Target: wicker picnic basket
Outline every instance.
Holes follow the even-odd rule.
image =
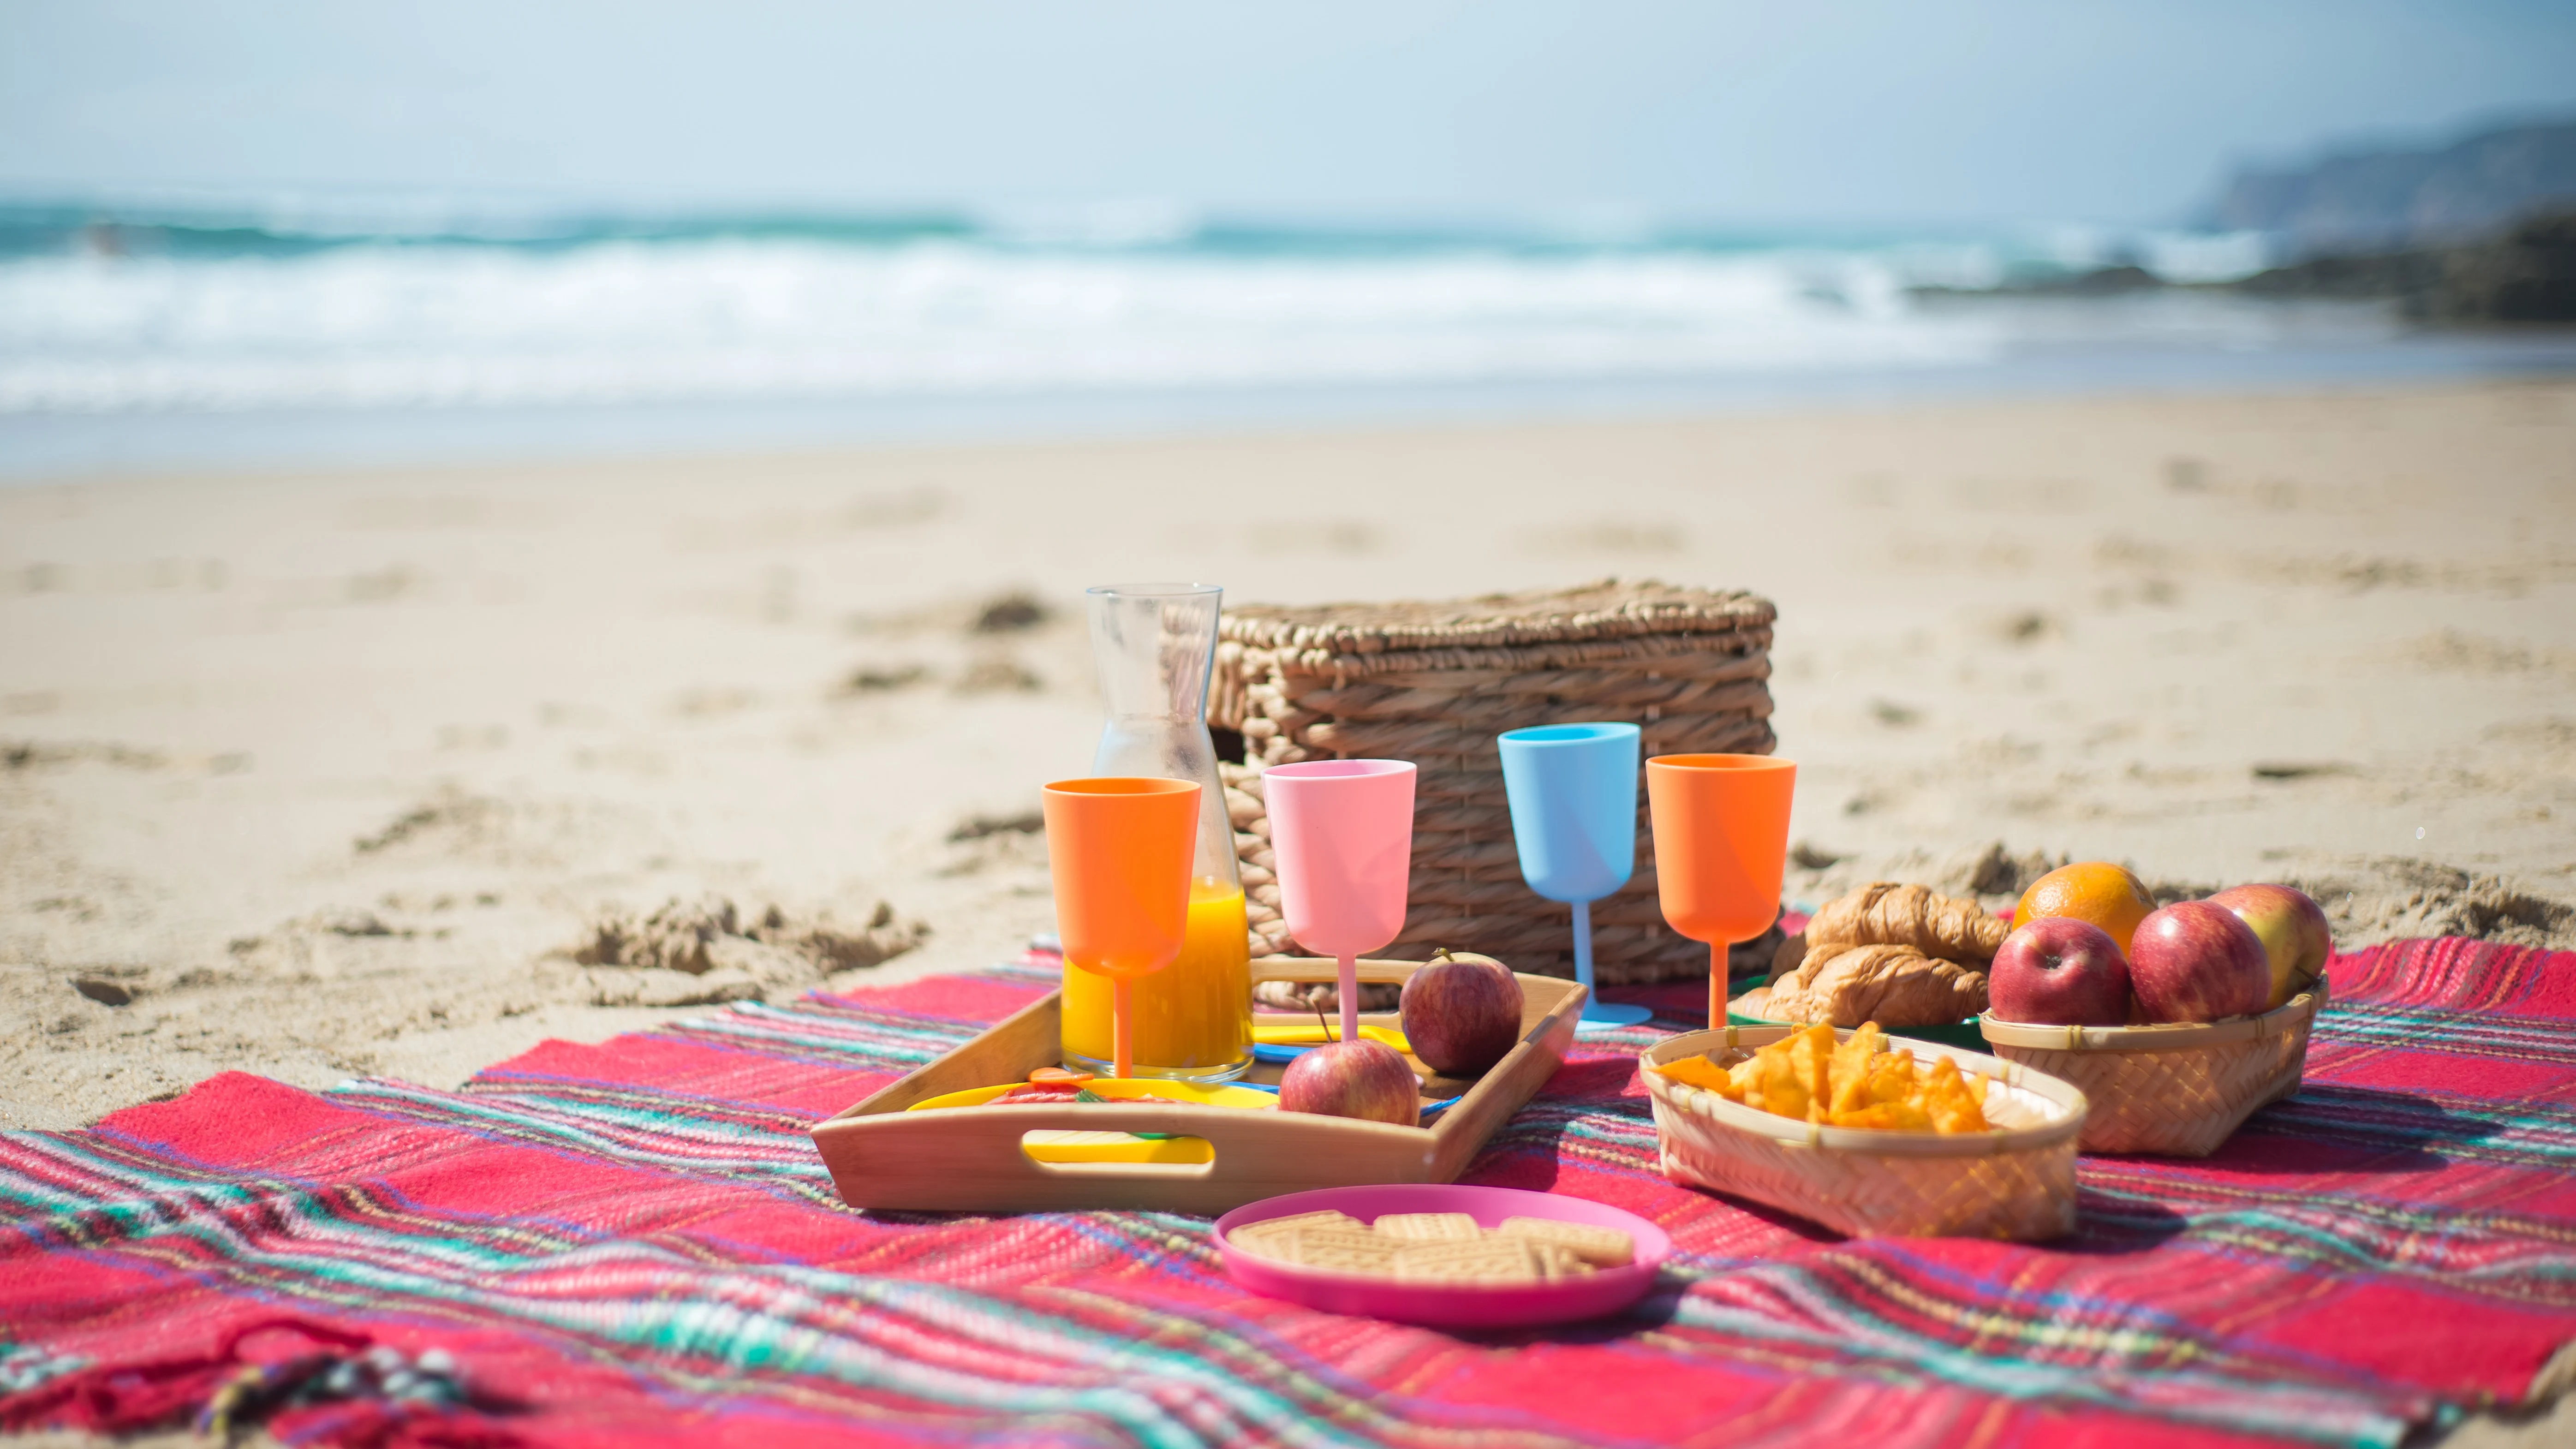
[[[2080,1139],[2081,1151],[2202,1157],[2213,1153],[2257,1109],[2298,1091],[2313,1019],[2328,991],[2322,977],[2311,990],[2262,1015],[2223,1022],[2102,1028],[2010,1023],[1981,1016],[1979,1026],[1994,1055],[2075,1083],[2093,1104]]]
[[[1241,734],[1245,762],[1223,767],[1255,936],[1273,954],[1292,950],[1278,907],[1258,770],[1270,764],[1344,756],[1410,759],[1419,767],[1408,920],[1386,956],[1417,959],[1439,946],[1490,953],[1521,971],[1571,977],[1570,909],[1532,893],[1520,875],[1494,737],[1504,730],[1553,723],[1620,721],[1642,725],[1644,753],[1772,751],[1768,657],[1774,606],[1751,594],[1607,580],[1578,588],[1443,602],[1229,607],[1222,619],[1209,714],[1213,726]],[[1638,869],[1626,888],[1592,907],[1597,979],[1614,984],[1693,978],[1707,972],[1707,947],[1671,932],[1661,917],[1641,796]]]
[[[2076,1144],[2087,1114],[2087,1094],[2068,1083],[2015,1063],[1938,1043],[1905,1040],[1904,1050],[1952,1057],[1963,1071],[1989,1076],[1985,1110],[2000,1130],[1955,1135],[1843,1128],[1796,1122],[1644,1070],[1665,1171],[1672,1180],[1770,1204],[1849,1236],[1953,1236],[2034,1241],[2065,1235],[2076,1226]],[[1673,1037],[1643,1054],[1650,1066],[1704,1053],[1726,1066],[1800,1028],[1732,1026]]]

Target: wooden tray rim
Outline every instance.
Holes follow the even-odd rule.
[[[1168,1182],[1225,1180],[1219,1168],[1229,1146],[1244,1150],[1262,1145],[1331,1151],[1373,1142],[1375,1150],[1419,1157],[1427,1171],[1456,1173],[1506,1119],[1536,1094],[1536,1087],[1504,1111],[1499,1100],[1514,1089],[1504,1085],[1530,1054],[1547,1052],[1560,1066],[1588,995],[1581,984],[1559,978],[1515,972],[1526,993],[1536,986],[1558,993],[1556,1000],[1502,1059],[1482,1074],[1430,1128],[1315,1115],[1188,1104],[1036,1104],[972,1109],[978,1129],[1016,1141],[1029,1130],[1159,1132],[1203,1138],[1217,1149],[1218,1161],[1187,1167],[1171,1164],[1027,1164],[1054,1178],[1145,1176]],[[1034,1014],[1060,1010],[1061,990],[1049,993],[809,1129],[819,1148],[824,1136],[867,1131],[900,1117],[918,1121],[906,1108],[937,1093],[920,1092],[920,1084],[950,1061]],[[1338,962],[1321,958],[1274,958],[1252,962],[1252,980],[1306,983],[1337,980]],[[1364,958],[1356,964],[1362,983],[1400,984],[1425,963]],[[1362,1013],[1362,1021],[1400,1025],[1399,1013]]]

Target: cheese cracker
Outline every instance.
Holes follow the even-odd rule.
[[[1625,1266],[1634,1260],[1634,1245],[1629,1233],[1565,1220],[1522,1216],[1509,1218],[1497,1229],[1503,1235],[1560,1248],[1590,1264],[1603,1267]]]
[[[1326,1227],[1365,1232],[1365,1224],[1336,1211],[1327,1210],[1256,1221],[1233,1229],[1227,1237],[1238,1248],[1275,1257],[1282,1255],[1278,1248],[1263,1248],[1261,1244],[1282,1239],[1288,1234],[1307,1227]]]
[[[1316,1270],[1382,1276],[1389,1272],[1398,1245],[1385,1238],[1371,1233],[1331,1227],[1307,1227],[1272,1240],[1282,1250],[1275,1255],[1294,1265]]]
[[[1485,1285],[1539,1281],[1543,1269],[1527,1243],[1497,1236],[1477,1239],[1406,1243],[1393,1254],[1394,1275],[1398,1281],[1440,1282]]]
[[[1412,1241],[1475,1240],[1482,1232],[1472,1215],[1462,1213],[1383,1214],[1373,1221],[1372,1230],[1382,1236]]]
[[[1531,1242],[1527,1245],[1545,1280],[1552,1281],[1594,1273],[1597,1269],[1568,1249],[1549,1243]]]
[[[1292,1230],[1309,1227],[1331,1227],[1363,1230],[1366,1225],[1354,1218],[1335,1210],[1330,1209],[1261,1220],[1238,1230]]]

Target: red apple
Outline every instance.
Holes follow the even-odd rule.
[[[1490,957],[1439,951],[1405,981],[1400,998],[1402,1026],[1414,1054],[1435,1071],[1452,1076],[1473,1076],[1484,1072],[1510,1051],[1520,1038],[1523,1001],[1522,989],[1509,969]]]
[[[2252,930],[2264,947],[2272,976],[2265,1010],[2277,1008],[2311,986],[2321,975],[2333,948],[2331,928],[2321,908],[2303,892],[2279,884],[2251,884],[2226,889],[2207,899],[2230,910]]]
[[[1988,970],[1989,1014],[2000,1021],[2093,1026],[2118,1026],[2127,1023],[2131,993],[2130,968],[2115,941],[2097,925],[2070,917],[2038,917],[2009,936],[1996,953]]]
[[[1380,1042],[1365,1039],[1331,1042],[1302,1052],[1285,1068],[1280,1085],[1281,1110],[1385,1122],[1405,1126],[1417,1125],[1420,1118],[1419,1082],[1401,1054]]]
[[[2129,952],[2131,984],[2147,1020],[2160,1023],[2205,1022],[2262,1012],[2271,985],[2271,968],[2262,943],[2250,927],[2224,906],[2206,900],[2175,903],[2151,913],[2137,927]]]

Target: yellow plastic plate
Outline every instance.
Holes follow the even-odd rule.
[[[1293,1021],[1280,1023],[1255,1023],[1254,1040],[1262,1045],[1300,1045],[1319,1044],[1339,1037],[1337,1028],[1328,1035],[1324,1024],[1313,1021]],[[1396,1028],[1364,1023],[1359,1029],[1361,1037],[1378,1041],[1400,1052],[1410,1053],[1409,1040]]]

